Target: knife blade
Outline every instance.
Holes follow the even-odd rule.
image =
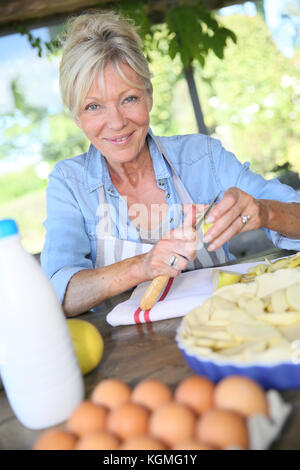
[[[169,277],[164,275],[155,277],[147,288],[140,302],[140,308],[145,311],[152,308],[165,286],[168,281]],[[203,221],[210,211],[218,198],[222,192],[219,193],[210,204],[208,207],[200,217],[198,221],[197,220],[194,227],[197,231],[199,229]]]
[[[195,227],[196,231],[198,231],[201,226],[201,225],[213,207],[215,203],[219,197],[221,193],[221,190],[218,194],[209,205],[204,212],[204,213],[199,216],[198,220],[196,220]],[[197,219],[197,216],[196,217]]]

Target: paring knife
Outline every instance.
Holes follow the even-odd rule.
[[[211,210],[215,203],[219,197],[221,193],[221,190],[204,212],[204,213],[199,216],[198,220],[196,220],[195,227],[196,231],[198,231],[205,219]],[[197,217],[196,215],[196,219],[197,219]]]
[[[145,311],[151,309],[157,300],[168,281],[170,276],[165,275],[161,275],[154,278],[144,293],[140,303],[140,308]],[[218,194],[210,204],[201,216],[196,221],[194,228],[198,231],[205,219],[219,197],[221,193],[220,191]]]

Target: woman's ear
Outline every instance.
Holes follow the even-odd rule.
[[[74,117],[73,119],[76,125],[81,129],[82,128],[81,123],[78,117]]]
[[[149,113],[152,109],[153,103],[153,96],[152,94],[148,96],[149,109]]]

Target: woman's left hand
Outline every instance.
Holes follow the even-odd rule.
[[[213,207],[206,220],[206,224],[213,224],[206,233],[203,241],[208,244],[208,251],[215,251],[234,236],[239,233],[260,228],[267,225],[267,211],[265,205],[260,203],[260,200],[254,198],[249,194],[235,187],[231,187],[225,193],[221,201]]]

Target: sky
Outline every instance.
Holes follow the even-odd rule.
[[[38,58],[37,49],[32,48],[27,38],[19,34],[8,35],[0,38],[0,106],[1,112],[10,112],[12,105],[12,97],[9,86],[12,79],[18,77],[22,86],[26,91],[26,95],[31,104],[46,105],[51,113],[60,106],[60,102],[58,84],[58,68],[57,59],[53,57],[51,61],[46,57]],[[33,35],[39,37],[45,41],[49,40],[48,28],[41,28],[33,31]]]
[[[25,92],[26,99],[31,105],[43,106],[47,107],[49,113],[54,113],[62,109],[59,90],[58,59],[54,57],[49,58],[45,57],[40,58],[37,53],[37,49],[32,48],[27,38],[19,34],[8,35],[0,38],[0,110],[1,114],[10,113],[13,109],[13,99],[10,87],[11,80],[17,78],[22,88]],[[0,160],[0,174],[19,170],[27,165],[38,163],[41,159],[40,146],[38,142],[32,142],[24,137],[24,142],[22,146],[22,137],[19,141],[22,147],[22,151],[14,151],[9,156],[4,159]],[[49,33],[47,28],[40,28],[31,32],[34,36],[39,37],[45,41],[49,41]],[[6,117],[0,117],[0,143],[1,141],[1,128],[5,127]]]
[[[53,56],[50,61],[47,57],[39,58],[36,50],[31,47],[26,36],[18,34],[9,35],[0,38],[0,114],[8,113],[12,110],[13,104],[10,83],[12,79],[18,77],[20,85],[25,92],[26,99],[30,104],[47,107],[50,113],[55,113],[61,109],[61,101],[59,92],[58,59]],[[281,15],[282,6],[290,2],[298,5],[299,13],[295,19],[300,29],[300,0],[264,0],[266,19],[267,23],[273,34],[278,47],[282,53],[288,57],[292,57],[294,53],[292,38],[294,31],[294,25],[288,20],[282,20]],[[22,162],[33,163],[39,159],[39,147],[35,143],[34,149],[27,145],[28,152],[21,155],[17,153],[4,160],[0,161],[0,173],[20,168]],[[236,13],[245,14],[251,16],[256,15],[256,5],[249,1],[241,5],[234,5],[220,10],[221,15],[230,15]],[[41,28],[31,31],[33,35],[39,37],[45,41],[49,40],[48,28]],[[1,139],[1,129],[5,125],[4,118],[0,118],[0,141]],[[29,151],[30,156],[26,155]]]

